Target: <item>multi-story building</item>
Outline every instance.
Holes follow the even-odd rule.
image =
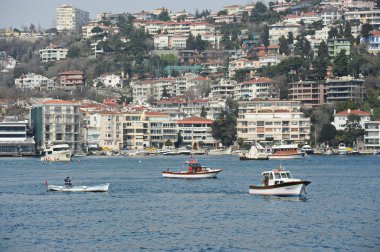
[[[100,83],[102,83],[105,87],[118,88],[122,88],[123,86],[123,77],[122,75],[110,74],[103,74],[97,78],[97,82]]]
[[[31,123],[35,137],[36,145],[43,148],[53,144],[68,144],[73,150],[77,151],[81,150],[81,137],[80,133],[81,127],[81,123],[79,105],[71,101],[57,100],[48,100],[34,106],[31,111]]]
[[[284,36],[286,39],[288,36],[289,32],[292,32],[293,36],[296,37],[299,35],[303,26],[299,24],[290,24],[282,23],[278,23],[269,26],[269,39],[270,45],[278,45],[280,37]]]
[[[380,26],[380,9],[370,9],[372,10],[352,11],[348,11],[344,13],[345,20],[350,21],[359,21],[361,25],[362,24],[368,23],[369,24],[376,28],[379,28]]]
[[[371,34],[366,38],[362,37],[361,39],[361,43],[365,44],[367,47],[368,52],[375,54],[379,53],[380,51],[380,30],[376,30],[369,33]]]
[[[332,23],[337,20],[340,20],[342,17],[342,13],[336,9],[334,8],[327,8],[319,13],[319,19],[322,20],[323,25],[326,26]]]
[[[171,119],[170,115],[166,113],[156,112],[145,112],[146,121],[150,122],[149,123],[150,146],[155,147],[162,148],[168,140],[173,144],[178,140],[177,131],[177,124],[175,120]]]
[[[54,80],[52,80],[44,76],[33,73],[29,73],[24,75],[23,75],[18,78],[15,78],[15,85],[17,88],[26,89],[37,89],[52,90],[55,88],[55,84]]]
[[[364,144],[366,148],[375,149],[380,149],[380,120],[376,120],[378,121],[369,121],[365,122],[365,126],[364,127],[365,131],[364,140]]]
[[[242,139],[248,143],[255,143],[259,141],[276,141],[303,142],[309,140],[310,130],[310,118],[305,118],[304,114],[300,111],[301,103],[297,101],[262,100],[260,101],[240,101],[237,123],[237,137]]]
[[[67,57],[68,49],[58,47],[52,44],[50,46],[44,49],[40,50],[39,49],[40,59],[43,62],[58,61],[66,58]]]
[[[86,24],[89,20],[89,12],[81,10],[72,6],[73,5],[61,5],[63,6],[57,8],[57,10],[56,27],[58,32],[67,31],[81,31],[81,26]]]
[[[235,80],[222,78],[219,82],[211,83],[211,90],[209,96],[210,100],[224,100],[228,98],[233,97],[234,93],[235,85],[236,87],[237,83]]]
[[[66,91],[70,91],[70,92],[85,85],[85,78],[84,73],[80,71],[75,70],[73,71],[67,71],[60,73],[58,78],[59,80],[59,86],[60,88],[65,90]]]
[[[362,101],[364,97],[365,90],[364,83],[364,79],[359,79],[349,76],[342,77],[335,78],[327,79],[325,84],[326,92],[326,102],[329,103],[339,102],[352,100],[353,101]]]
[[[273,80],[269,78],[263,78],[256,78],[246,81],[239,83],[235,86],[234,93],[234,100],[243,100],[264,99],[269,99],[278,98],[278,92],[275,90]]]
[[[253,70],[260,67],[260,66],[258,61],[250,60],[244,58],[240,58],[240,59],[233,60],[229,62],[228,70],[229,74],[229,77],[234,77],[237,70],[246,70],[248,71]]]
[[[370,121],[370,113],[366,111],[347,109],[349,110],[338,112],[339,113],[334,113],[334,122],[332,123],[338,131],[339,130],[344,130],[348,120],[349,116],[352,115],[358,116],[360,119],[359,123],[364,130],[365,126],[365,123],[369,121]]]
[[[302,102],[303,105],[308,106],[319,106],[323,104],[324,104],[325,92],[325,86],[324,81],[300,81],[298,82],[288,83],[288,85],[290,85],[289,93],[289,97],[291,100],[298,101]]]
[[[125,113],[124,117],[123,128],[123,147],[126,147],[130,149],[142,149],[150,146],[149,122],[143,113],[133,112],[128,112],[130,113]]]
[[[124,114],[120,112],[106,111],[99,113],[100,117],[99,132],[99,147],[102,147],[104,149],[108,149],[112,150],[119,149],[123,147],[123,130]]]
[[[35,143],[32,137],[28,136],[28,121],[20,121],[15,117],[5,117],[3,121],[0,121],[0,156],[28,156],[35,155]]]
[[[330,58],[334,58],[343,50],[345,50],[347,56],[348,54],[349,56],[350,52],[351,44],[349,40],[345,38],[335,38],[333,39],[328,39],[327,41],[328,53]]]
[[[222,15],[218,16],[214,16],[215,23],[224,23],[228,24],[235,23],[240,23],[242,18],[242,16],[240,15]]]
[[[205,118],[199,117],[189,117],[191,118],[186,118],[177,121],[178,132],[180,133],[183,138],[183,144],[192,146],[197,145],[195,146],[202,145],[201,142],[203,143],[203,146],[207,146],[211,147],[215,146],[219,142],[212,137],[211,128],[213,121]]]

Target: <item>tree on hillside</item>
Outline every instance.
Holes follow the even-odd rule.
[[[158,20],[163,21],[170,21],[171,19],[169,14],[167,10],[163,10],[158,16]]]
[[[323,124],[322,127],[319,137],[319,141],[320,143],[327,142],[330,146],[330,142],[334,140],[337,134],[337,130],[336,130],[335,126],[330,123],[326,123],[328,124]]]
[[[283,36],[282,35],[279,39],[279,52],[282,56],[282,54],[287,55],[291,54],[290,53],[290,51],[287,39]]]
[[[347,122],[345,125],[344,133],[343,135],[345,143],[349,143],[350,144],[354,142],[356,143],[357,142],[357,138],[363,136],[365,132],[365,130],[361,127],[360,122],[360,117],[356,115],[349,115],[347,121]]]
[[[368,23],[366,23],[362,25],[361,29],[361,33],[362,37],[366,39],[367,41],[370,34],[370,32],[374,29],[372,25]]]
[[[263,28],[262,33],[260,39],[261,37],[261,43],[266,47],[270,46],[269,45],[269,28],[266,24]]]
[[[219,118],[214,121],[211,128],[212,128],[212,134],[215,139],[220,140],[223,145],[225,146],[229,146],[233,144],[236,139],[236,135],[237,133],[236,128],[237,116],[238,106],[237,102],[232,100],[233,99],[227,99],[226,104],[226,108],[222,112]]]
[[[318,52],[317,56],[314,61],[314,69],[313,74],[315,79],[320,80],[324,79],[326,75],[327,68],[329,63],[328,49],[327,45],[323,40],[318,47]]]
[[[312,50],[310,42],[307,40],[305,36],[297,36],[297,42],[295,45],[294,53],[297,55],[298,55],[305,59],[312,59],[313,57],[313,50]]]
[[[250,18],[251,20],[251,22],[260,22],[265,21],[265,15],[268,10],[268,8],[265,4],[261,2],[257,2],[252,10]]]
[[[288,32],[288,38],[287,39],[288,45],[292,45],[294,42],[294,36],[292,32]]]
[[[338,37],[339,33],[338,29],[334,27],[333,27],[329,30],[328,35],[328,37],[329,39],[336,38]]]
[[[346,50],[342,49],[335,58],[333,64],[333,72],[334,76],[347,76],[349,72],[348,71],[348,62],[349,64],[348,58],[346,54]]]

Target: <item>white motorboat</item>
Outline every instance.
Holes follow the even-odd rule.
[[[306,187],[312,182],[308,181],[304,181],[299,179],[294,179],[289,171],[285,171],[281,169],[275,169],[271,171],[266,171],[261,174],[265,177],[264,178],[261,185],[251,185],[249,188],[249,193],[254,195],[275,196],[291,197],[292,196],[300,196],[304,193],[306,193]]]
[[[47,185],[47,190],[50,191],[69,192],[107,192],[109,188],[110,183],[106,183],[106,184],[97,185],[89,186],[84,186],[80,185],[76,186],[65,186],[51,185]]]
[[[53,145],[48,148],[43,150],[43,156],[41,157],[41,161],[50,162],[67,162],[71,161],[72,156],[73,152],[68,144],[56,144],[58,145]]]
[[[302,146],[301,151],[302,152],[308,154],[306,155],[314,154],[314,151],[310,145],[306,144]]]
[[[212,178],[216,178],[218,173],[223,171],[223,169],[213,169],[209,167],[201,166],[196,159],[192,156],[189,160],[184,163],[185,164],[186,164],[188,168],[187,170],[177,171],[171,171],[168,169],[167,171],[163,171],[162,174],[164,178],[168,178],[187,179],[191,179]]]
[[[271,154],[269,155],[269,159],[296,159],[301,158],[305,155],[297,148],[299,147],[295,144],[281,144],[279,145],[275,145],[271,147]]]
[[[240,156],[240,160],[268,160],[269,156],[269,154],[266,149],[259,144],[258,143],[255,145],[251,146],[251,148],[248,153],[242,153]]]
[[[338,155],[347,155],[348,153],[348,151],[344,143],[340,143],[338,147]]]
[[[226,148],[220,148],[208,150],[207,153],[209,155],[230,155],[232,151],[232,148],[230,147]]]

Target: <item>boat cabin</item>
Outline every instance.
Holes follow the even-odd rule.
[[[294,180],[290,172],[289,171],[285,171],[281,169],[275,169],[271,171],[266,171],[261,174],[264,176],[263,182],[263,186],[268,186],[280,184],[286,182],[294,181]],[[267,175],[267,179],[265,179],[266,177]]]

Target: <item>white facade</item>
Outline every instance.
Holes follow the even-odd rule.
[[[67,57],[68,49],[62,48],[52,47],[48,47],[48,48],[40,50],[39,49],[40,58],[42,62],[57,61],[64,59]]]
[[[257,78],[255,79],[250,80],[240,83],[239,83],[235,86],[234,93],[234,100],[247,100],[260,99],[277,98],[278,94],[275,92],[274,87],[273,80],[268,78]]]
[[[334,121],[332,124],[335,126],[336,130],[344,130],[348,120],[348,117],[351,115],[355,115],[360,117],[360,124],[363,129],[364,129],[365,123],[369,121],[370,121],[370,113],[365,111],[355,110],[348,109],[347,111],[337,112],[339,113],[334,114]]]
[[[365,127],[364,143],[367,148],[369,148],[380,149],[380,122],[379,120],[377,121],[369,121],[365,122]]]
[[[211,91],[209,95],[209,98],[212,100],[223,100],[233,96],[234,92],[234,89],[237,84],[236,80],[222,78],[219,82],[213,83],[211,85]]]
[[[70,31],[80,31],[82,25],[86,24],[89,20],[89,12],[84,11],[76,8],[70,5],[62,5],[61,7],[57,8],[57,14],[56,27],[58,32],[61,32],[65,30]]]
[[[15,79],[15,85],[17,88],[26,89],[46,89],[51,90],[54,86],[54,80],[52,80],[44,76],[33,73],[29,73],[27,74]]]
[[[122,88],[123,86],[123,80],[121,76],[120,75],[112,74],[105,74],[107,75],[102,75],[96,79],[98,80],[96,81],[103,83],[105,87],[116,88]]]
[[[302,25],[298,24],[294,24],[276,23],[278,24],[270,25],[269,30],[269,39],[270,45],[278,45],[280,37],[285,36],[283,37],[287,38],[290,31],[291,33],[292,31],[293,37],[297,37],[300,33],[301,31]]]

